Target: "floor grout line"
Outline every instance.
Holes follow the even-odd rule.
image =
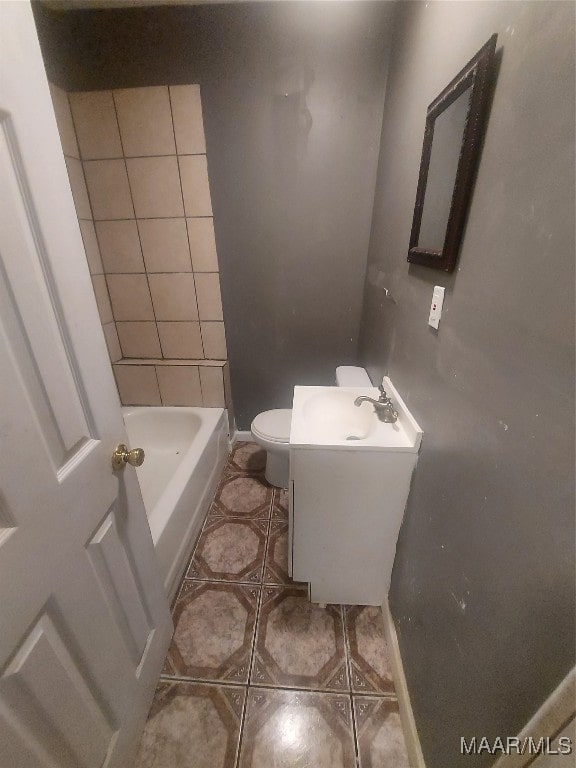
[[[346,606],[341,606],[343,616],[347,666],[348,670],[350,694],[349,693],[351,716],[352,735],[355,754],[355,760],[357,768],[359,768],[360,764],[359,746],[355,714],[353,692],[352,659],[350,648],[348,628],[348,618]]]
[[[352,730],[352,734],[354,743],[355,757],[357,767],[359,768],[360,764],[360,748],[358,736],[358,731],[357,727],[355,710],[354,705],[354,700],[353,695],[351,690],[350,695],[351,718]]]
[[[187,583],[208,584],[227,584],[235,586],[248,587],[258,590],[247,676],[246,681],[218,680],[161,673],[158,683],[191,684],[242,690],[244,698],[240,717],[236,755],[232,765],[236,768],[240,767],[246,736],[250,692],[260,690],[282,693],[301,693],[332,697],[346,697],[350,710],[350,736],[352,740],[356,768],[361,766],[359,730],[355,709],[356,700],[368,697],[397,703],[397,692],[355,692],[353,685],[353,669],[347,606],[342,604],[336,606],[339,610],[342,624],[347,690],[329,690],[325,688],[283,685],[252,682],[262,618],[265,588],[288,589],[301,587],[299,583],[266,582],[266,564],[270,553],[273,516],[275,503],[279,498],[281,491],[273,487],[266,517],[246,517],[211,513],[215,498],[224,481],[234,477],[250,477],[264,480],[263,473],[229,471],[233,451],[224,467],[213,499],[209,507],[177,590],[171,611],[173,615],[182,590]],[[265,541],[258,581],[200,577],[187,575],[202,540],[206,527],[221,518],[237,522],[241,520],[265,522]],[[277,518],[282,523],[288,522],[283,518]]]
[[[245,724],[248,704],[248,696],[249,690],[247,685],[244,697],[244,701],[242,709],[242,713],[240,721],[240,726],[238,736],[238,740],[235,764],[235,767],[238,768],[240,761],[244,731]]]
[[[252,674],[256,650],[256,646],[259,629],[260,615],[263,597],[264,585],[260,583],[260,590],[256,615],[256,618],[254,626],[254,631],[248,675],[248,686],[251,687]]]
[[[200,678],[193,678],[180,675],[169,675],[163,672],[159,678],[159,682],[171,683],[179,683],[203,685],[209,685],[219,687],[230,687],[238,689],[246,688],[247,689],[292,692],[317,694],[331,696],[344,696],[352,700],[356,699],[375,698],[379,700],[397,703],[397,698],[391,695],[375,694],[359,694],[344,690],[337,690],[321,688],[309,688],[301,686],[295,687],[285,686],[275,686],[268,683],[251,683],[248,678],[248,682],[238,682],[226,679],[219,680]]]
[[[347,690],[339,690],[320,688],[310,688],[302,686],[275,686],[269,683],[251,683],[249,677],[247,682],[238,682],[226,679],[216,680],[212,679],[187,677],[182,675],[170,675],[162,672],[158,682],[176,682],[207,685],[241,688],[276,691],[297,692],[343,696],[348,697],[352,700],[369,698],[392,702],[397,702],[397,697],[389,694],[367,694],[357,693]]]

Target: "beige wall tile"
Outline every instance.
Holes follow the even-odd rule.
[[[78,159],[67,157],[65,159],[70,185],[78,219],[92,219],[92,214],[82,164]]]
[[[62,89],[50,82],[49,86],[57,124],[63,151],[64,154],[79,159],[79,151],[67,93]]]
[[[124,358],[161,358],[161,352],[156,325],[154,322],[119,322],[116,324],[120,344]]]
[[[95,232],[94,223],[90,220],[79,220],[79,223],[85,249],[86,257],[91,274],[103,274],[103,269],[99,247]]]
[[[197,359],[203,357],[202,339],[201,339],[199,323],[195,322],[158,322],[158,329],[162,350],[162,354],[164,358],[173,359]]]
[[[122,358],[122,354],[115,323],[111,322],[102,326],[110,359],[112,363],[116,362]]]
[[[201,322],[201,332],[204,352],[204,356],[209,359],[224,360],[227,358],[227,353],[224,326],[224,322]]]
[[[179,156],[180,171],[186,216],[212,216],[212,210],[208,176],[206,155],[195,155],[191,156]]]
[[[106,276],[115,321],[135,321],[154,320],[154,316],[147,278],[144,274],[118,274]]]
[[[93,91],[91,92],[78,92],[69,94],[69,99],[75,126],[82,160],[93,159],[117,158],[122,157],[122,149],[112,95],[111,91]]]
[[[197,366],[158,366],[156,369],[163,405],[202,406],[202,395],[198,370]]]
[[[149,274],[149,280],[156,320],[198,320],[198,313],[195,294],[194,277],[192,273],[175,273],[171,274]]]
[[[202,392],[202,399],[204,407],[224,407],[225,403],[223,377],[223,369],[219,367],[200,366],[200,376]]]
[[[183,208],[177,161],[176,156],[164,157],[131,158],[126,161],[134,203],[137,218],[183,217]]]
[[[194,271],[205,272],[218,272],[218,266],[213,219],[211,218],[187,218],[188,235],[193,266]]]
[[[176,154],[168,91],[168,87],[164,86],[114,90],[114,96],[123,148],[126,157],[157,155],[172,155]]]
[[[154,366],[124,365],[114,365],[113,368],[122,405],[161,405],[160,394]]]
[[[192,268],[185,219],[181,218],[169,218],[165,219],[142,219],[138,221],[138,226],[147,272],[191,272]]]
[[[83,163],[94,220],[109,220],[135,218],[132,204],[124,160],[97,160]]]
[[[219,321],[223,321],[222,307],[220,291],[219,273],[196,273],[195,279],[198,307],[200,320]]]
[[[132,220],[104,221],[95,222],[102,259],[106,273],[141,273],[145,272],[136,221]]]
[[[178,154],[192,154],[205,153],[206,150],[199,85],[170,86],[170,95],[177,150]]]
[[[110,300],[104,275],[94,275],[92,278],[92,282],[97,305],[101,322],[103,325],[113,321],[113,315]]]

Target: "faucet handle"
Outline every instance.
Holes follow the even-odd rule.
[[[382,401],[388,399],[387,394],[384,388],[382,382],[378,387],[380,394],[380,398],[378,398]]]

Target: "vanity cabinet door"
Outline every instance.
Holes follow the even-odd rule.
[[[408,452],[305,449],[293,449],[291,456],[291,472],[293,480],[293,579],[310,582],[310,593],[312,602],[381,605],[387,594],[395,553],[397,538],[403,515],[416,456]]]

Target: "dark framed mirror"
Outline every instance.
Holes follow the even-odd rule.
[[[410,262],[452,272],[456,263],[472,192],[489,104],[492,82],[492,73],[497,37],[495,33],[488,41],[428,107],[419,177],[408,256]]]

